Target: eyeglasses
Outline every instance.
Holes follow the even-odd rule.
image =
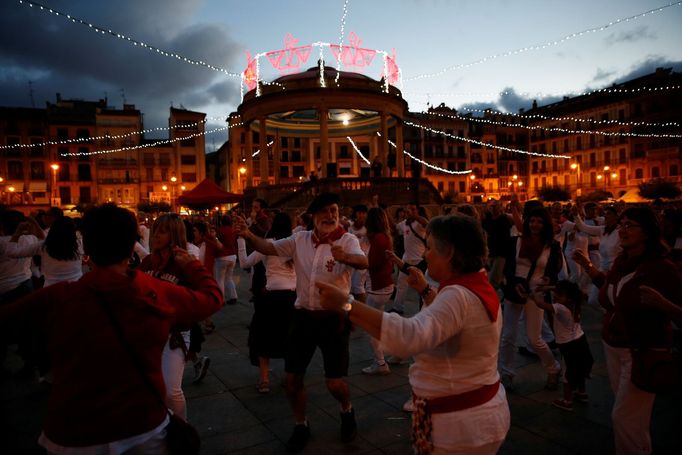
[[[622,222],[619,224],[620,228],[621,229],[626,230],[630,230],[631,228],[640,227],[642,226],[639,224],[628,222]]]

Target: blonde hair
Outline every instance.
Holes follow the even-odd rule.
[[[154,222],[151,229],[150,238],[152,238],[157,230],[167,230],[170,234],[170,248],[177,246],[183,249],[187,250],[187,241],[185,224],[178,214],[165,214],[158,217]]]

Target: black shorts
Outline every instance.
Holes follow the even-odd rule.
[[[585,335],[583,334],[580,338],[564,344],[559,344],[559,349],[564,359],[566,366],[565,378],[572,388],[576,389],[583,386],[585,378],[589,377],[593,364],[593,358]]]
[[[301,309],[297,309],[294,314],[290,328],[285,359],[285,369],[287,373],[304,375],[307,368],[318,346],[322,353],[325,373],[325,377],[329,379],[336,379],[347,376],[349,364],[349,338],[351,323],[337,313],[325,311],[312,311]]]

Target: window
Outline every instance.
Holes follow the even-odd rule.
[[[43,142],[41,137],[32,137],[31,136],[30,141],[32,145],[30,149],[30,156],[33,157],[40,157],[44,156],[44,150],[42,146],[38,145],[39,144]]]
[[[553,176],[552,179],[552,185],[556,187],[557,185],[558,187],[558,178],[557,176]]]
[[[449,183],[448,181],[448,192],[452,194],[453,193],[455,193],[455,182],[450,181]]]
[[[168,168],[161,168],[161,181],[168,181]],[[183,177],[183,181],[185,180]]]
[[[281,153],[281,162],[288,162],[289,160],[289,155],[287,150],[283,150]]]
[[[293,172],[293,177],[297,178],[301,176],[305,176],[305,170],[304,166],[293,166],[292,170]]]
[[[546,164],[546,160],[542,160],[541,163],[541,172],[545,173],[547,168]]]
[[[155,161],[154,160],[154,154],[152,153],[144,153],[143,158],[143,164],[146,165],[151,165],[153,166]]]
[[[171,164],[170,155],[167,153],[162,153],[160,154],[159,155],[159,165],[163,166],[165,165],[166,166]]]
[[[679,171],[678,166],[674,164],[670,166],[669,171],[669,176],[677,176],[679,175]]]
[[[149,182],[153,181],[154,172],[153,168],[145,168],[146,181]]]
[[[558,170],[558,166],[557,159],[553,159],[552,162],[552,171],[556,172]]]
[[[20,161],[8,161],[8,175],[9,179],[14,180],[23,180],[23,163]]]
[[[66,128],[58,128],[57,131],[57,137],[58,141],[61,141],[68,140],[68,129]]]
[[[635,170],[635,178],[638,179],[642,179],[643,177],[643,169],[639,168]]]
[[[625,164],[626,162],[626,150],[624,149],[620,149],[619,152],[619,164]]]
[[[595,172],[591,172],[590,175],[590,186],[594,187],[595,185],[596,187],[596,174]]]
[[[86,129],[80,128],[76,130],[76,135],[78,139],[89,139],[90,135],[88,130]]]
[[[280,166],[280,173],[279,171],[280,177],[287,178],[289,177],[289,170],[288,166]]]
[[[69,181],[70,179],[69,165],[68,163],[60,162],[60,166],[58,174],[58,180],[61,181]]]
[[[81,181],[90,181],[92,180],[91,173],[91,169],[89,164],[78,164],[78,180]]]
[[[604,164],[608,164],[607,165],[611,164],[611,160],[610,151],[608,151],[608,150],[604,152]]]
[[[294,140],[294,148],[300,148],[301,146],[301,141],[299,137],[295,137]]]
[[[71,204],[71,194],[70,187],[66,186],[67,187],[59,187],[59,193],[62,205],[63,204]]]
[[[44,162],[40,161],[32,161],[31,164],[31,180],[45,180],[45,167]]]
[[[438,191],[442,193],[444,190],[444,182],[442,181],[438,181],[437,184]]]
[[[90,203],[91,201],[91,191],[90,187],[86,186],[79,188],[79,202],[82,203]]]
[[[577,137],[576,140],[576,150],[582,150],[582,139],[581,137]]]
[[[596,165],[596,153],[592,152],[594,153],[590,153],[589,158],[589,166],[591,167],[595,167]]]
[[[281,146],[282,147],[288,147],[288,137],[281,137],[281,142],[280,140]]]
[[[181,155],[181,164],[184,165],[196,165],[196,156],[194,155]]]
[[[295,150],[291,152],[291,161],[294,162],[300,162],[301,160],[301,153],[299,150]]]
[[[538,187],[538,185],[539,181],[538,178],[534,178],[534,186],[537,190]]]
[[[194,147],[196,143],[196,142],[195,138],[187,138],[189,139],[184,139],[180,141],[182,147]]]
[[[652,178],[656,178],[660,177],[660,168],[656,166],[651,168],[651,176]]]
[[[341,145],[339,149],[339,158],[350,158],[349,151],[349,149],[347,145]]]
[[[464,193],[465,191],[465,182],[461,182],[460,180],[459,185],[459,191],[460,193]]]
[[[537,161],[533,161],[532,164],[532,173],[538,173],[538,163]]]
[[[196,182],[197,180],[197,178],[196,173],[189,173],[183,172],[181,175],[182,181],[185,182]],[[161,179],[164,180],[165,182],[165,179]]]
[[[621,169],[619,173],[619,184],[622,185],[626,185],[627,183],[627,172],[625,169]]]

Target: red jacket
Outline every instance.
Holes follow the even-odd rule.
[[[216,253],[216,257],[221,257],[233,255],[237,255],[237,244],[236,242],[237,236],[234,230],[231,226],[221,226],[217,232],[217,236],[224,247]]]
[[[127,276],[96,268],[76,282],[64,282],[45,288],[0,309],[0,330],[19,330],[47,343],[54,375],[54,381],[48,401],[48,411],[43,431],[50,440],[62,446],[78,447],[105,443],[126,438],[152,430],[162,422],[167,411],[159,397],[166,397],[161,368],[161,354],[171,326],[181,323],[186,324],[204,319],[220,309],[222,303],[221,292],[212,276],[197,260],[185,265],[185,275],[196,291],[156,279],[138,271],[133,271]],[[146,365],[146,374],[156,386],[159,395],[154,394],[139,372],[116,333],[102,303],[110,304],[128,343],[136,351],[138,360]]]

